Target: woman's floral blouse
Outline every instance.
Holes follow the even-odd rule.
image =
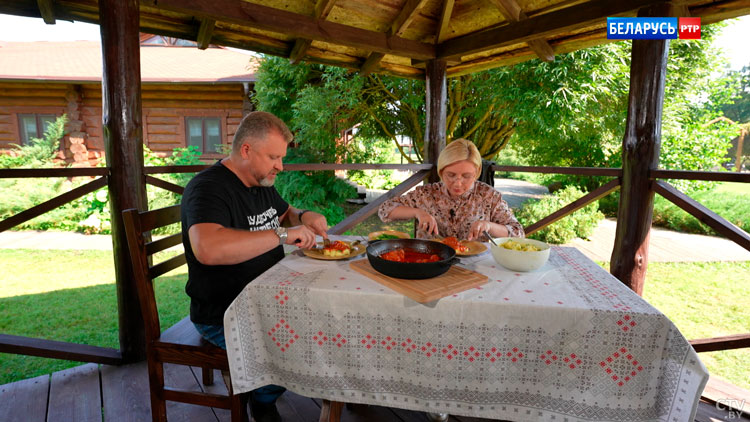
[[[505,225],[508,230],[510,237],[524,237],[524,229],[514,216],[512,211],[502,197],[501,193],[485,183],[476,181],[470,189],[459,197],[451,197],[443,181],[418,187],[406,194],[386,201],[380,206],[378,214],[383,222],[394,221],[387,217],[393,209],[399,206],[404,206],[421,209],[432,215],[437,221],[439,234],[444,237],[454,236],[460,239],[467,239],[471,225],[474,221],[483,220]],[[418,228],[417,237],[422,238],[429,238],[426,232]],[[479,241],[488,241],[487,237],[482,235]]]

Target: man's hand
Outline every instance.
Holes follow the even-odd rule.
[[[308,228],[314,233],[321,236],[325,239],[329,238],[327,234],[328,227],[326,218],[322,215],[318,213],[312,211],[308,211],[303,215],[301,219],[301,223]]]
[[[315,233],[305,225],[298,226],[292,227],[287,230],[287,239],[285,244],[291,245],[295,245],[301,248],[305,249],[309,249],[316,246],[316,242]]]

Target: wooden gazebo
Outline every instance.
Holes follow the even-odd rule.
[[[143,159],[138,34],[144,32],[195,40],[202,49],[213,43],[289,58],[292,62],[306,61],[340,66],[364,73],[374,72],[426,80],[427,115],[425,163],[420,165],[316,164],[287,165],[286,170],[372,169],[377,168],[407,169],[417,172],[380,201],[404,192],[427,177],[435,177],[434,163],[446,140],[445,130],[447,78],[532,59],[554,60],[555,55],[607,42],[605,18],[615,16],[701,16],[703,25],[750,13],[748,0],[688,0],[668,2],[645,0],[210,0],[5,0],[0,3],[0,13],[42,18],[48,25],[62,19],[100,24],[103,54],[103,122],[107,162],[106,168],[40,170],[24,169],[0,170],[0,177],[100,176],[89,184],[0,222],[0,232],[107,184],[110,193],[120,326],[120,350],[0,334],[0,352],[113,364],[135,361],[144,357],[143,327],[132,280],[120,211],[130,208],[146,209],[145,183],[177,191],[181,189],[156,178],[151,174],[196,171],[198,167],[144,168]],[[750,251],[750,236],[659,179],[687,179],[750,182],[750,174],[659,170],[658,163],[668,40],[641,40],[633,42],[629,104],[623,148],[623,167],[607,169],[494,166],[494,170],[504,170],[608,176],[613,180],[527,229],[532,232],[613,191],[622,190],[616,238],[610,272],[640,294],[647,264],[654,192],[674,202]],[[750,346],[750,333],[692,342],[697,351],[710,351]],[[374,212],[381,202],[373,202],[330,230],[340,234]]]

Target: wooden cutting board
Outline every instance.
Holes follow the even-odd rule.
[[[349,264],[352,269],[420,303],[430,302],[483,284],[488,281],[488,277],[479,273],[453,265],[447,272],[439,276],[427,279],[417,279],[413,280],[396,278],[385,275],[377,271],[372,267],[367,259],[360,259]]]

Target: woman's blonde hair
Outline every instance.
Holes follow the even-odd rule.
[[[462,138],[453,141],[442,150],[438,158],[438,174],[442,181],[442,173],[444,168],[457,162],[467,160],[473,163],[477,167],[476,178],[480,176],[482,165],[482,158],[479,151],[473,142]]]

